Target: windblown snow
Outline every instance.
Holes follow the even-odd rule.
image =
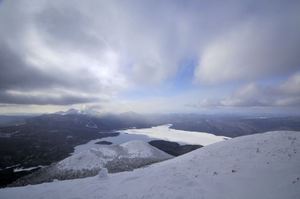
[[[138,199],[143,198],[149,199],[152,198],[172,198],[197,199],[201,198],[210,199],[220,198],[225,199],[251,199],[255,198],[268,199],[291,199],[300,198],[300,132],[282,131],[271,132],[241,137],[210,145],[181,156],[143,168],[132,171],[113,174],[103,175],[81,179],[60,181],[25,187],[0,189],[0,198],[5,199],[19,199],[28,198],[32,199],[41,198],[47,199],[53,198],[62,199],[75,198],[80,199],[103,198],[107,199],[122,198]]]
[[[163,125],[150,128],[140,129],[129,129],[120,131],[118,132],[124,133],[140,135],[145,135],[150,137],[153,138],[165,140],[181,143],[188,144],[192,144],[205,146],[210,144],[228,139],[230,138],[222,136],[217,136],[213,134],[202,132],[185,131],[173,129],[169,128],[173,125],[169,124],[167,125]]]

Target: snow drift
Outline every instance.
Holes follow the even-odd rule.
[[[16,188],[6,188],[0,190],[0,195],[1,199],[46,198],[80,198],[84,199],[95,198],[128,198],[132,199],[149,198],[178,198],[197,199],[201,198],[210,199],[220,198],[225,199],[251,199],[255,198],[268,199],[291,199],[300,198],[300,132],[282,131],[272,132],[241,137],[210,145],[181,156],[143,168],[132,171],[106,175],[102,178],[98,176],[80,179],[54,182]]]

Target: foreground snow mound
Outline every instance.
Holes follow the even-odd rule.
[[[104,178],[94,177],[49,183],[39,185],[13,188],[0,189],[0,198],[4,199],[43,198],[67,198],[80,198],[84,199],[95,198],[111,199],[120,198],[141,199],[139,198],[153,199],[174,198],[197,199],[201,198],[210,199],[220,198],[225,199],[251,199],[255,198],[260,199],[291,199],[300,198],[300,132],[280,131],[235,138],[225,142],[221,142],[207,146],[187,154],[172,159],[130,172],[125,172],[114,174],[109,174]]]
[[[130,129],[119,131],[120,133],[124,133],[138,135],[145,135],[150,137],[151,138],[166,140],[180,143],[185,144],[200,145],[204,146],[225,140],[230,139],[230,138],[222,136],[217,136],[213,134],[202,132],[198,132],[179,130],[169,128],[173,125],[169,124],[166,124],[168,125],[163,125],[150,128],[140,129]]]
[[[142,141],[132,141],[119,145],[102,145],[97,148],[87,150],[74,154],[52,166],[41,170],[33,174],[20,179],[11,185],[16,186],[31,184],[38,184],[44,182],[49,182],[55,179],[63,180],[93,176],[99,173],[100,170],[104,168],[111,172],[118,172],[131,170],[157,162],[158,162],[174,157]]]

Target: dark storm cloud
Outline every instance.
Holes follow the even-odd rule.
[[[1,70],[0,77],[0,91],[4,91],[7,89],[20,89],[31,90],[31,89],[47,87],[54,84],[57,80],[52,78],[46,73],[44,73],[27,65],[18,54],[14,53],[8,46],[2,43],[0,46],[0,72]]]
[[[36,68],[31,67],[17,54],[12,51],[8,46],[4,44],[0,44],[0,103],[23,104],[45,104],[66,105],[70,104],[83,103],[99,100],[99,98],[95,97],[88,96],[84,97],[79,95],[62,94],[61,93],[59,97],[47,96],[47,90],[44,95],[31,95],[30,91],[45,89],[54,89],[58,87],[65,88],[70,88],[79,90],[85,88],[86,90],[90,89],[86,86],[84,86],[80,83],[86,81],[91,82],[91,79],[87,78],[83,76],[79,78],[71,77],[65,78],[54,76],[50,73],[45,72]],[[21,91],[25,94],[19,95],[15,95],[8,92],[9,91]],[[91,89],[94,86],[90,86]]]
[[[101,98],[89,95],[82,96],[80,92],[76,94],[70,94],[65,92],[61,92],[62,89],[77,91],[83,90],[86,92],[94,90],[98,80],[92,78],[91,76],[74,76],[67,74],[62,75],[50,73],[31,66],[26,63],[22,56],[16,53],[5,44],[1,43],[0,48],[0,103],[9,104],[29,104],[44,105],[48,104],[59,105],[66,105],[91,102],[96,101],[104,101]],[[88,82],[88,84],[84,84],[81,82]],[[33,93],[37,91],[38,94]]]
[[[0,21],[1,26],[0,33],[0,103],[15,104],[47,104],[62,105],[82,103],[86,103],[94,101],[102,101],[114,93],[116,89],[115,82],[119,82],[118,75],[114,75],[113,71],[115,66],[113,53],[101,50],[107,48],[107,45],[103,39],[97,39],[98,35],[95,30],[91,30],[88,18],[80,12],[80,8],[63,2],[64,1],[53,3],[49,1],[32,1],[30,5],[25,2],[16,2],[6,1],[1,4]]]
[[[97,98],[88,97],[84,97],[73,95],[71,95],[65,94],[61,96],[47,96],[47,94],[34,95],[26,94],[17,94],[1,92],[0,95],[0,102],[4,104],[13,104],[34,105],[66,105],[84,103],[93,102],[100,99]]]

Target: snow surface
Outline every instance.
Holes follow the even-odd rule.
[[[222,136],[217,136],[213,134],[202,132],[187,131],[181,130],[171,129],[172,124],[166,124],[168,125],[163,125],[150,128],[140,129],[129,129],[120,131],[118,132],[124,133],[142,135],[146,135],[152,138],[160,139],[165,140],[176,142],[183,144],[192,144],[205,146],[211,144],[228,139],[230,138]]]
[[[174,157],[154,147],[149,144],[142,141],[131,141],[125,143],[121,145],[100,145],[96,148],[94,148],[80,152],[81,153],[76,153],[69,157],[57,163],[57,168],[61,170],[73,170],[73,171],[86,169],[88,170],[105,167],[106,163],[115,159],[126,158],[145,158],[154,160],[159,161],[165,160]]]
[[[91,149],[74,154],[67,158],[57,163],[26,176],[23,177],[14,182],[11,186],[22,186],[30,184],[38,184],[46,182],[50,182],[56,179],[60,180],[73,179],[98,175],[98,172],[104,169],[111,173],[127,171],[145,166],[172,158],[174,157],[142,141],[131,141],[120,145],[100,145],[100,147]]]
[[[27,171],[31,171],[31,170],[39,168],[43,168],[47,166],[40,165],[38,166],[25,168],[21,167],[20,168],[18,167],[19,168],[14,168],[13,172]]]
[[[57,165],[56,165],[59,170],[79,170],[88,169],[99,168],[103,167],[105,162],[106,162],[105,158],[103,158],[99,157],[101,152],[97,153],[98,151],[93,150],[91,149],[92,150],[87,150],[80,153],[75,154],[57,163]],[[112,152],[112,150],[107,150],[108,152]]]
[[[33,199],[42,198],[46,199],[50,198],[63,199],[90,199],[94,198],[113,199],[117,198],[140,199],[142,198],[147,199],[153,198],[161,199],[165,198],[188,199],[214,199],[218,198],[227,199],[293,199],[300,198],[300,132],[282,131],[266,133],[240,137],[210,145],[184,155],[156,164],[129,172],[125,172],[114,174],[109,174],[102,179],[97,176],[82,179],[59,181],[26,187],[0,189],[0,199],[19,199],[28,198]]]
[[[143,158],[147,158],[152,157],[164,159],[168,159],[172,156],[154,147],[147,143],[140,141],[129,141],[131,142],[127,142],[119,146],[123,147],[131,158],[138,158],[136,157]]]

